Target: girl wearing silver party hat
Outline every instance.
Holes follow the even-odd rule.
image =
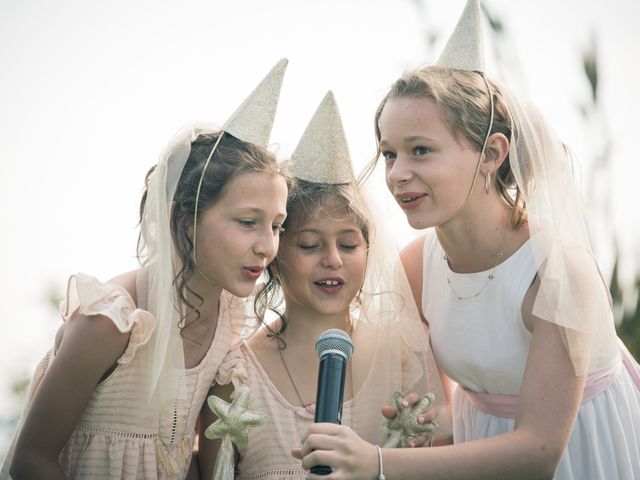
[[[250,388],[248,409],[265,415],[264,422],[250,429],[247,440],[236,445],[238,455],[236,479],[303,479],[308,474],[291,454],[291,449],[300,447],[300,440],[314,420],[319,361],[313,344],[327,329],[338,329],[353,342],[353,352],[346,371],[342,423],[372,443],[382,445],[387,438],[381,428],[381,408],[391,401],[395,390],[432,392],[421,407],[444,404],[444,396],[430,351],[427,337],[400,266],[394,263],[392,244],[385,242],[385,234],[372,219],[371,203],[355,180],[346,140],[334,96],[330,91],[321,103],[292,155],[290,168],[296,184],[289,193],[285,229],[277,257],[268,269],[268,281],[256,300],[256,314],[264,327],[228,355],[219,371],[217,395],[229,397],[233,389]],[[223,404],[219,418],[206,433],[216,439],[226,432],[227,414]],[[210,455],[212,465],[219,443],[201,443],[200,456]],[[434,437],[435,423],[425,422],[415,427],[418,432]],[[401,431],[390,426],[400,442]],[[446,407],[441,421],[446,431]],[[266,319],[268,310],[276,315]]]
[[[137,251],[142,267],[105,283],[83,274],[71,276],[62,310],[63,323],[54,346],[38,367],[29,394],[28,405],[0,474],[1,478],[75,478],[178,479],[187,477],[191,462],[198,415],[220,363],[230,347],[233,338],[242,328],[240,310],[232,296],[245,297],[252,292],[255,282],[277,251],[280,228],[285,216],[287,181],[280,173],[273,154],[266,150],[287,62],[280,61],[222,128],[191,126],[177,132],[163,152],[158,163],[147,176],[147,186],[141,205],[141,233]]]
[[[375,121],[379,153],[384,159],[387,185],[413,228],[430,230],[403,250],[404,265],[431,331],[431,341],[440,369],[458,385],[451,397],[455,445],[432,449],[383,450],[377,463],[369,461],[373,447],[333,427],[313,426],[302,448],[305,468],[317,463],[335,465],[344,478],[490,478],[623,479],[640,478],[640,368],[616,336],[608,291],[589,246],[579,192],[572,176],[571,155],[536,109],[517,98],[484,74],[479,1],[471,0],[437,64],[404,75],[394,83],[377,110]]]

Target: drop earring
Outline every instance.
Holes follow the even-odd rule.
[[[491,178],[491,172],[487,172],[485,175],[485,191],[488,195],[489,191]]]

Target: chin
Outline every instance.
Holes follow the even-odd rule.
[[[229,286],[224,289],[233,295],[240,298],[245,298],[249,296],[253,293],[255,288],[256,282],[248,283],[249,282],[237,283]]]
[[[339,315],[349,311],[350,304],[330,305],[318,305],[316,309],[319,314],[330,316]]]
[[[423,229],[427,228],[431,226],[425,219],[418,215],[408,215],[407,220],[409,224],[412,228],[420,230]]]

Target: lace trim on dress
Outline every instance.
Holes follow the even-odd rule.
[[[252,475],[241,475],[242,480],[297,480],[305,477],[308,472],[302,469],[283,469],[279,470],[272,470]]]
[[[79,423],[76,428],[78,430],[87,433],[111,437],[115,437],[129,439],[153,439],[158,437],[158,433],[149,433],[147,434],[113,430],[98,426],[83,423]]]

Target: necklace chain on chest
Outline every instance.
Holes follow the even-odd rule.
[[[286,373],[288,377],[300,402],[304,408],[308,408],[316,403],[315,401],[305,402],[302,397],[290,372],[285,361],[281,348],[277,347],[280,358],[284,367]]]
[[[486,279],[481,288],[476,293],[469,295],[460,295],[455,289],[453,285],[452,279],[448,271],[446,277],[447,283],[450,289],[456,298],[461,301],[469,300],[478,297],[485,289],[494,278],[495,272],[503,256],[504,245],[505,245],[508,229],[506,229],[497,256],[496,261],[493,267],[488,274]],[[443,260],[448,263],[448,258],[446,254],[443,256]]]

